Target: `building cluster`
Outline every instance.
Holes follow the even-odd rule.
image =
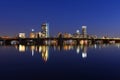
[[[59,32],[56,37],[60,37],[60,36],[64,38],[92,38],[90,37],[96,38],[96,36],[92,36],[91,34],[91,36],[87,34],[87,26],[82,26],[81,34],[79,29],[75,31],[77,32],[73,33],[75,34],[67,33],[66,32],[64,33]],[[29,35],[29,38],[48,38],[49,36],[49,24],[47,23],[45,23],[41,25],[41,32],[35,32],[33,28]],[[19,33],[19,38],[26,38],[26,34],[24,33]]]
[[[63,38],[87,38],[88,37],[87,30],[87,26],[82,26],[82,30],[80,34],[80,30],[75,30],[77,31],[73,34],[68,33],[64,33],[62,34],[61,32]],[[60,33],[58,33],[58,37],[60,34]]]
[[[49,37],[49,24],[47,23],[45,23],[41,25],[41,32],[35,32],[33,28],[29,35],[29,38],[45,38]],[[26,38],[26,34],[24,33],[19,33],[19,38]]]

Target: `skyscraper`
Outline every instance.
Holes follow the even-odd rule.
[[[87,26],[82,26],[82,32],[83,38],[87,38]]]
[[[46,37],[45,38],[49,37],[49,24],[48,23],[44,23],[44,25],[43,23],[41,27],[42,29],[42,37]]]

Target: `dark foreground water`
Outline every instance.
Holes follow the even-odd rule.
[[[101,45],[81,46],[21,46],[23,45],[15,46],[0,46],[0,80],[120,80],[120,51],[119,44],[114,44],[116,45]]]

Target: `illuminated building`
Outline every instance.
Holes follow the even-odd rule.
[[[73,34],[73,37],[76,38],[81,38],[81,35],[79,30],[76,30],[76,33]]]
[[[65,38],[71,38],[73,36],[69,33],[64,33],[63,36]]]
[[[87,26],[82,26],[82,34],[83,38],[87,38]]]
[[[30,38],[35,38],[35,33],[31,32],[30,34]]]
[[[19,33],[19,38],[26,38],[25,33]]]
[[[46,38],[49,37],[49,24],[48,23],[44,23],[44,25],[43,23],[41,27],[42,29],[42,37]]]
[[[34,31],[36,30],[32,29],[32,32],[31,32],[29,37],[31,38],[35,38],[36,36],[35,32]]]
[[[41,38],[42,37],[42,33],[41,32],[37,32],[39,33],[36,33],[36,38]]]

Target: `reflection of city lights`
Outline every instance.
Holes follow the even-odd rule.
[[[84,43],[83,39],[82,41],[81,39],[80,44],[83,45]]]
[[[74,48],[70,45],[65,45],[64,44],[63,49],[67,51],[68,50],[70,50]]]
[[[35,50],[36,51],[38,51],[38,47],[36,45]]]
[[[83,49],[83,45],[81,45],[80,48]]]
[[[19,46],[15,45],[15,48],[18,49],[18,47]]]
[[[82,54],[82,58],[87,58],[87,46],[83,46],[83,47],[82,51],[83,49]]]
[[[68,45],[70,51],[71,50],[73,49],[73,46],[70,45],[69,47]]]
[[[35,46],[31,46],[30,48],[31,50],[35,50]]]
[[[49,54],[49,46],[31,46],[27,47],[29,46],[25,47],[27,46],[21,45],[19,45],[19,51],[21,52],[25,52],[27,48],[28,47],[28,49],[29,47],[32,53],[32,55],[33,57],[35,53],[37,50],[40,54],[41,52],[42,59],[46,62],[48,60]],[[59,49],[57,50],[62,50],[62,49],[67,51],[71,50],[75,50],[76,48],[76,53],[79,54],[82,49],[82,58],[87,58],[87,46],[85,45],[80,45],[76,47],[77,46],[69,45],[64,45],[62,46],[54,46],[54,50]],[[96,47],[96,45],[92,45],[95,47]],[[16,46],[15,46],[16,48],[18,47]]]
[[[32,50],[32,56],[34,56],[34,50]]]
[[[97,47],[96,43],[94,46],[95,50]]]
[[[120,44],[117,44],[117,47],[120,48]]]
[[[79,55],[80,49],[79,45],[76,50],[76,51]]]
[[[19,45],[19,52],[25,52],[25,46],[23,45]]]
[[[45,52],[46,50],[46,46],[42,46],[42,52]]]
[[[43,51],[42,50],[41,46],[39,46],[39,52]]]
[[[87,58],[87,53],[82,53],[82,58]]]
[[[42,46],[42,50],[41,54],[42,52],[42,57],[45,62],[48,60],[49,49],[48,46]]]
[[[64,50],[69,50],[68,46],[66,44],[64,47]]]
[[[34,54],[35,46],[31,46],[32,56],[34,56]]]

